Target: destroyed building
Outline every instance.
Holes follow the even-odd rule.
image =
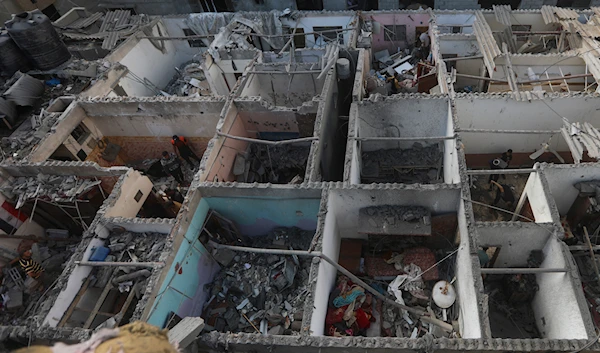
[[[252,352],[276,349],[311,351],[596,351],[600,273],[597,268],[600,135],[596,41],[597,9],[578,11],[549,6],[527,11],[498,6],[488,10],[469,11],[255,12],[189,14],[163,17],[136,15],[122,10],[93,13],[75,9],[54,23],[72,56],[57,73],[31,71],[6,78],[10,86],[27,80],[35,88],[53,79],[80,77],[68,70],[97,69],[87,85],[68,94],[44,84],[42,96],[57,98],[42,107],[20,109],[16,126],[8,128],[2,144],[0,238],[3,271],[0,337],[5,348],[60,341],[81,341],[98,329],[140,320],[177,332],[193,319],[194,327],[180,343],[183,350]],[[182,136],[200,161],[181,161],[184,183],[177,182],[160,161],[163,151],[177,152],[172,135]],[[40,280],[8,264],[27,249],[46,271]],[[19,100],[17,87],[2,96]]]

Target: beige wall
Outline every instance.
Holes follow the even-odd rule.
[[[143,205],[149,194],[152,191],[153,185],[149,178],[136,171],[131,170],[125,177],[125,179],[121,187],[120,191],[115,190],[113,191],[119,193],[116,201],[106,209],[105,217],[118,217],[131,218],[135,217]],[[135,197],[139,190],[143,194],[139,201],[135,201]]]

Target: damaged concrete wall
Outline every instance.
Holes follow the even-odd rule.
[[[536,223],[546,223],[553,222],[552,214],[546,191],[538,173],[535,172],[530,174],[523,192],[527,195],[527,199],[531,208]]]
[[[460,174],[456,138],[451,140],[446,140],[443,142],[444,146],[444,157],[443,164],[444,182],[449,184],[460,183]],[[446,136],[453,136],[455,133],[453,111],[451,106],[452,102],[448,102],[448,115],[446,132]]]
[[[461,33],[465,34],[469,34],[473,33],[472,24],[474,22],[475,16],[471,13],[462,13],[458,12],[456,13],[439,13],[435,14],[435,20],[439,29],[440,33],[452,33],[452,27],[457,26],[461,26]]]
[[[82,107],[76,102],[69,106],[61,116],[54,127],[54,133],[47,135],[30,154],[27,159],[29,162],[42,162],[49,158],[67,139],[78,124],[82,122],[87,116]]]
[[[265,74],[251,74],[246,83],[246,85],[241,92],[240,97],[261,97],[271,105],[291,108],[301,106],[306,102],[312,101],[314,97],[319,96],[323,88],[325,77],[317,79],[318,73],[313,74],[296,74],[292,75],[278,74],[273,75]],[[253,70],[260,71],[267,71],[260,65],[256,65]],[[285,70],[282,65],[281,70]]]
[[[358,137],[421,137],[442,136],[446,135],[448,112],[448,99],[444,96],[432,98],[410,98],[403,96],[365,101],[358,104]],[[381,141],[363,144],[363,150],[368,151],[390,148],[410,148],[415,142]],[[423,146],[436,142],[430,142],[422,141]]]
[[[539,288],[532,302],[532,307],[535,314],[536,322],[542,337],[553,339],[588,339],[589,334],[595,335],[595,333],[589,332],[588,328],[592,326],[589,312],[584,306],[580,306],[575,291],[581,291],[581,287],[574,287],[571,276],[578,277],[577,268],[573,260],[569,261],[566,257],[571,256],[566,245],[554,235],[549,240],[543,250],[545,258],[540,267],[545,268],[564,268],[570,266],[571,271],[564,273],[542,273],[535,275]]]
[[[554,230],[554,223],[543,224],[541,223],[536,224],[525,222],[476,222],[478,242],[481,247],[501,247],[498,257],[495,263],[495,267],[527,267],[527,260],[532,250],[542,250],[552,235]]]
[[[334,68],[331,74],[327,76],[324,86],[317,115],[320,122],[320,129],[317,133],[321,140],[318,146],[319,164],[315,166],[323,181],[333,181],[339,178],[343,174],[343,170],[339,170],[341,160],[335,160],[336,156],[341,159],[338,151],[336,151],[343,141],[339,141],[340,137],[338,134],[339,125],[343,123],[339,117],[338,94],[337,82]]]
[[[152,191],[153,185],[151,180],[137,171],[132,170],[125,175],[124,179],[119,188],[113,190],[113,195],[118,195],[110,205],[105,210],[105,217],[123,217],[128,218],[135,217],[143,205],[148,196]]]
[[[375,28],[372,37],[373,39],[372,44],[373,52],[375,52],[387,49],[391,54],[398,52],[398,49],[403,49],[413,45],[418,37],[417,31],[417,27],[422,27],[424,28],[429,26],[430,15],[424,11],[408,11],[397,14],[376,12],[365,16],[379,24],[380,29]],[[384,26],[393,31],[392,26],[404,26],[403,30],[399,29],[395,34],[406,34],[397,38],[390,37],[390,33],[384,30]]]
[[[458,120],[461,128],[476,129],[531,130],[558,130],[563,124],[561,116],[566,117],[571,122],[588,122],[597,127],[600,126],[599,102],[585,95],[575,95],[569,98],[554,96],[550,99],[526,101],[515,101],[507,95],[491,95],[473,96],[458,94],[455,101]],[[560,136],[551,132],[547,134],[532,134],[478,133],[460,132],[467,156],[467,162],[471,165],[471,154],[483,155],[480,159],[479,164],[487,165],[490,159],[495,158],[501,153],[511,148],[514,152],[513,164],[521,164],[527,162],[529,154],[541,148],[541,144],[550,141],[550,146],[557,151],[568,151],[566,144]]]
[[[204,68],[205,75],[211,89],[212,94],[218,96],[227,96],[230,92],[233,87],[234,86],[230,86],[225,78],[225,75],[222,69],[220,69],[218,63],[209,55],[205,55],[205,59]]]
[[[574,184],[580,182],[600,179],[600,166],[596,164],[560,165],[555,165],[543,164],[542,167],[543,174],[549,185],[549,192],[561,216],[566,215],[580,191],[574,187]]]
[[[189,316],[200,316],[205,302],[208,300],[208,293],[204,288],[205,284],[210,284],[215,274],[221,269],[200,241],[198,237],[202,228],[209,209],[208,203],[203,199],[187,212],[193,216],[185,233],[181,235],[184,239],[176,250],[174,256],[158,291],[158,295],[151,304],[152,308],[147,315],[149,323],[164,328],[166,318],[171,311],[182,317]]]
[[[160,90],[166,86],[176,72],[175,68],[187,61],[191,60],[193,56],[187,48],[183,50],[177,48],[174,41],[157,41],[133,36],[128,39],[106,58],[109,62],[122,64],[128,68],[130,72],[118,82],[128,96],[153,96],[158,94]],[[160,21],[146,34],[154,36],[169,36],[166,25]],[[152,57],[152,61],[147,59]]]
[[[311,33],[316,31],[314,30],[323,30],[326,26],[325,30],[340,29],[347,29],[356,27],[358,20],[353,13],[349,12],[347,16],[337,16],[332,14],[322,15],[309,15],[300,18],[297,22],[288,18],[282,18],[282,24],[289,27],[292,30],[298,23],[298,28],[300,28],[306,33]],[[321,40],[317,42],[318,35],[309,34],[305,36],[305,48],[323,47]],[[348,47],[352,47],[354,43],[351,43],[352,31],[348,30],[339,33],[337,37],[342,39],[338,43]],[[327,36],[333,35],[333,33],[328,33]]]

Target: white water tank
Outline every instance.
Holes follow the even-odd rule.
[[[350,61],[345,58],[341,58],[337,60],[336,65],[338,77],[340,79],[346,79],[350,78],[351,74],[350,65]]]

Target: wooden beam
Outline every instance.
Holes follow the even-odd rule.
[[[63,316],[57,326],[58,327],[63,327],[71,316],[83,295],[87,289],[91,280],[92,276],[88,276],[86,280],[78,292],[76,296]]]
[[[93,322],[110,291],[113,288],[112,281],[109,280],[107,284],[104,288],[103,291],[98,299],[94,308],[90,314],[88,318],[83,327],[83,329],[89,329]],[[116,270],[114,272],[113,270],[111,277],[115,274]]]
[[[483,55],[478,55],[476,56],[456,57],[452,58],[447,58],[441,60],[448,62],[449,61],[451,61],[470,60],[471,59],[482,59],[483,57]]]
[[[131,304],[134,296],[135,296],[137,291],[140,286],[140,282],[136,282],[131,288],[128,296],[124,304],[119,312],[116,317],[116,322],[115,327],[118,327],[123,318],[125,313]]]
[[[520,169],[492,169],[494,170],[482,169],[481,170],[475,169],[471,170],[467,170],[467,174],[472,175],[480,175],[503,174],[527,174],[538,171],[537,169],[529,168],[524,168]]]

